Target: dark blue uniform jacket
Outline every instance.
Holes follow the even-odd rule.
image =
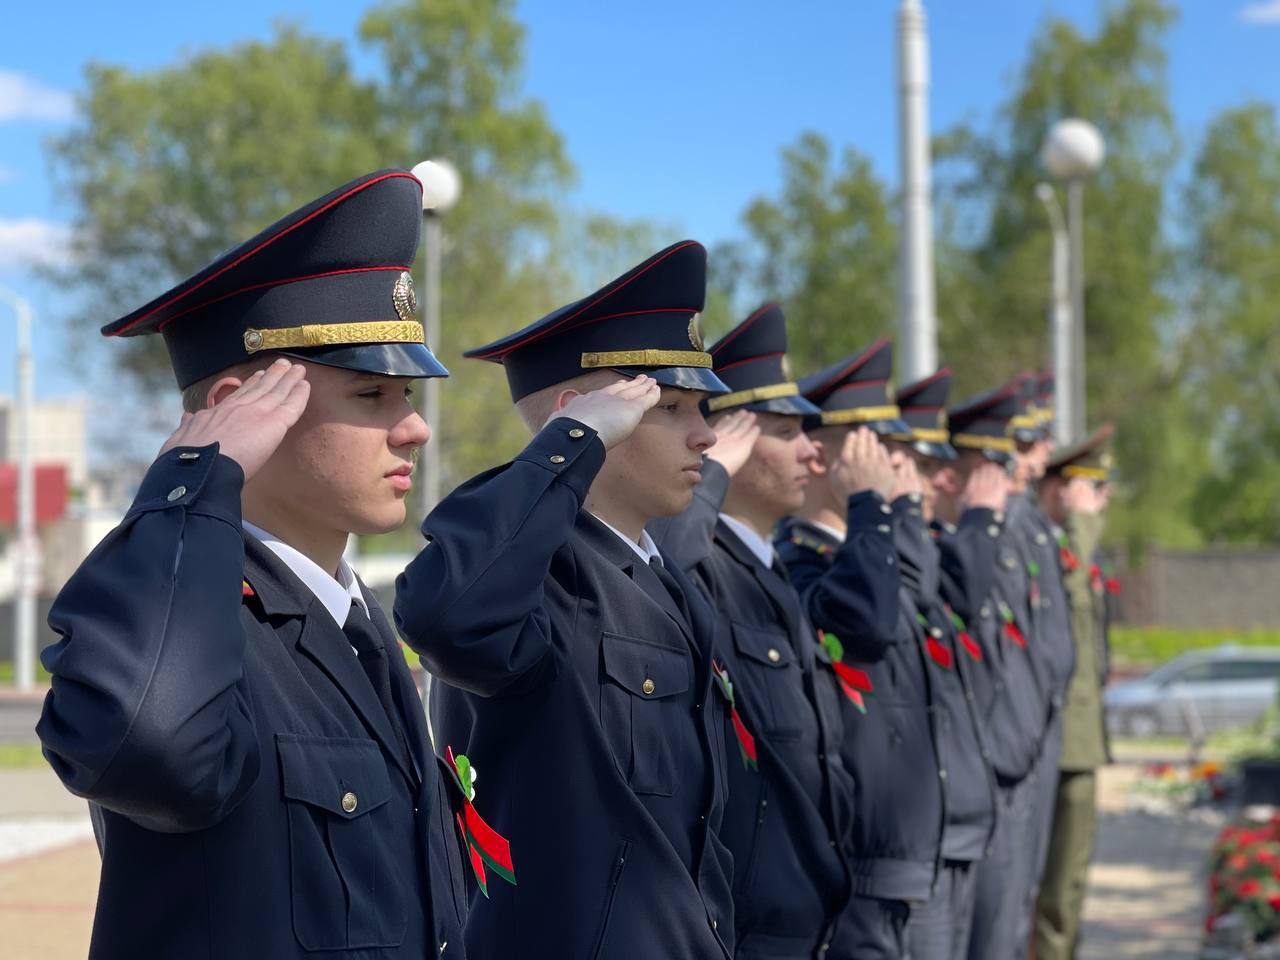
[[[1060,558],[1060,548],[1051,524],[1028,494],[1010,495],[1006,513],[1006,526],[1011,530],[1028,574],[1028,612],[1034,644],[1034,662],[1042,688],[1048,692],[1051,709],[1056,711],[1061,709],[1075,665],[1075,647]]]
[[[713,460],[704,460],[703,478],[689,509],[678,517],[651,522],[649,530],[666,555],[679,564],[712,602],[728,635],[716,652],[732,679],[737,707],[758,745],[759,771],[729,759],[730,794],[720,835],[736,858],[734,892],[739,960],[797,960],[814,957],[833,938],[834,924],[850,895],[850,876],[844,846],[852,817],[852,781],[839,754],[844,727],[835,676],[784,569],[766,567],[717,515],[730,481],[725,469]]]
[[[983,858],[995,828],[996,804],[996,783],[972,694],[973,674],[979,667],[980,649],[962,642],[941,583],[940,554],[923,516],[917,498],[901,497],[894,502],[896,544],[903,583],[913,606],[913,613],[924,620],[919,626],[938,647],[926,648],[925,664],[929,678],[935,733],[945,805],[945,825],[942,847],[943,858],[954,861],[975,861]]]
[[[372,617],[384,639],[401,724],[411,754],[406,754],[349,642],[320,602],[272,553],[241,530],[241,469],[213,447],[166,452],[150,469],[124,522],[98,546],[59,594],[49,620],[63,638],[44,654],[53,681],[38,728],[49,761],[69,789],[101,806],[102,877],[90,955],[95,958],[276,958],[317,956],[377,958],[461,957],[465,888],[451,796],[431,752],[420,702],[393,634],[367,591]]]
[[[852,851],[856,895],[901,901],[929,899],[937,868],[943,816],[937,759],[930,719],[928,687],[916,621],[906,613],[894,542],[892,508],[875,493],[862,493],[850,498],[847,539],[842,543],[816,526],[794,519],[785,524],[777,546],[816,628],[836,634],[843,646],[845,660],[867,671],[874,687],[864,715],[845,701],[844,763],[855,779],[855,809]]]
[[[510,843],[518,885],[489,884],[490,901],[474,895],[467,933],[469,950],[478,957],[689,959],[731,956],[733,947],[732,858],[717,836],[725,797],[725,702],[712,685],[713,612],[678,570],[668,571],[681,585],[682,598],[673,597],[634,550],[580,507],[606,453],[594,430],[563,417],[547,425],[515,460],[464,483],[433,510],[422,526],[428,544],[397,582],[396,618],[405,637],[442,681],[431,689],[432,722],[437,742],[474,757],[479,767],[477,810]]]
[[[966,511],[955,528],[937,528],[944,578],[955,585],[953,606],[983,650],[981,669],[971,671],[971,689],[987,739],[991,762],[1001,784],[1016,784],[1029,774],[1037,762],[1046,721],[1046,703],[1031,657],[1031,638],[1025,636],[1028,626],[1026,572],[1011,538],[990,509],[974,508]],[[1002,618],[1002,609],[1009,609],[1028,646],[1018,646]]]

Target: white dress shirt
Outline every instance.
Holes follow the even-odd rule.
[[[340,560],[336,578],[326,572],[313,561],[295,548],[245,519],[242,523],[245,530],[261,542],[287,566],[318,599],[340,628],[344,626],[352,601],[357,602],[368,616],[369,611],[355,574],[345,559]]]
[[[743,522],[725,513],[720,513],[719,517],[759,560],[767,568],[772,568],[774,561],[775,553],[772,543]]]
[[[655,543],[647,531],[642,528],[641,538],[639,542],[632,539],[615,527],[594,514],[591,515],[610,530],[622,540],[647,564],[655,560],[659,563],[663,563],[661,555]]]

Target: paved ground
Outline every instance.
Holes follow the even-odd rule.
[[[45,687],[30,694],[21,694],[8,690],[0,690],[0,744],[14,743],[31,744],[38,742],[34,730],[35,725],[39,717],[45,694]]]
[[[1215,823],[1131,812],[1125,809],[1125,784],[1139,774],[1138,756],[1105,770],[1100,785],[1101,820],[1086,909],[1086,922],[1080,960],[1127,960],[1131,958],[1194,960],[1202,923],[1204,882],[1201,866],[1218,828]],[[0,954],[6,960],[81,960],[86,954],[97,888],[98,854],[90,833],[84,803],[68,795],[46,769],[0,770]]]
[[[1078,960],[1125,960],[1129,958],[1158,958],[1162,960],[1195,960],[1202,937],[1207,877],[1202,867],[1224,819],[1221,814],[1195,812],[1179,819],[1126,810],[1126,786],[1140,773],[1141,765],[1130,762],[1107,767],[1100,781],[1100,820],[1085,909],[1085,920]]]

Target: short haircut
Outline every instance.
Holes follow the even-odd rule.
[[[218,381],[225,377],[234,377],[242,381],[258,370],[267,368],[280,354],[264,353],[212,374],[189,385],[181,391],[182,408],[185,412],[194,413],[206,408],[209,392]]]
[[[541,429],[553,412],[556,398],[565,390],[573,389],[585,394],[592,391],[603,388],[625,377],[614,370],[597,370],[541,389],[525,396],[515,402],[516,408],[531,434],[536,434]]]

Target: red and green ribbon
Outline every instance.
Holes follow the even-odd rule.
[[[939,642],[928,619],[921,613],[917,611],[917,620],[925,632],[925,645],[930,658],[941,667],[948,670],[953,668],[953,656],[951,650]]]
[[[947,606],[946,611],[956,631],[960,643],[973,659],[980,662],[983,658],[981,648],[969,633],[963,619]]]
[[[242,580],[242,598],[246,598],[256,596],[255,592],[247,580]]]
[[[1008,604],[1002,601],[999,604],[999,611],[1003,621],[1003,629],[1006,636],[1019,648],[1026,649],[1027,643],[1025,636],[1016,622],[1014,614]]]
[[[1058,534],[1057,539],[1059,547],[1059,555],[1064,571],[1071,572],[1079,568],[1080,564],[1078,559],[1070,548],[1068,535],[1064,532]]]
[[[734,689],[726,669],[713,659],[712,670],[722,694],[729,705],[731,721],[738,744],[744,768],[758,771],[758,757],[755,739],[747,728],[736,708]]]
[[[843,662],[843,646],[837,637],[829,632],[818,631],[819,640],[828,653],[833,671],[836,675],[840,689],[855,707],[863,714],[867,713],[864,693],[873,693],[873,686],[869,676],[866,672]]]
[[[446,747],[446,756],[449,767],[464,798],[463,811],[454,817],[467,848],[471,865],[481,892],[489,898],[486,865],[500,877],[513,885],[517,884],[509,842],[485,822],[474,806],[476,772],[465,754],[455,755],[451,747]]]

